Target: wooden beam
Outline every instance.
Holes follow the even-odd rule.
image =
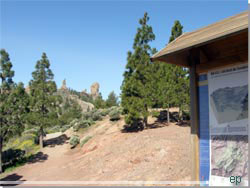
[[[209,55],[207,53],[204,46],[202,46],[200,47],[200,51],[201,61],[200,59],[201,63],[204,62],[210,61],[211,59]]]
[[[200,51],[196,50],[195,51],[191,51],[189,58],[190,70],[190,102],[191,122],[191,180],[194,181],[199,181],[199,153],[199,116],[198,109],[199,105],[198,96],[198,81],[197,83],[198,77],[196,71],[196,67],[200,62]]]
[[[216,68],[227,67],[225,66],[240,64],[244,63],[248,61],[248,50],[244,51],[235,55],[230,56],[217,59],[210,61],[206,63],[204,63],[197,65],[197,73],[202,73],[207,72]]]

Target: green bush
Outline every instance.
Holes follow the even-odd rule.
[[[55,132],[60,132],[61,127],[57,125],[57,126],[52,127],[48,128],[45,130],[46,134],[57,133]]]
[[[26,140],[30,140],[35,141],[35,140],[37,136],[38,135],[32,134],[23,134],[20,138],[20,142],[22,142]]]
[[[81,147],[86,143],[93,137],[90,136],[88,136],[82,140],[80,144],[80,148]]]
[[[159,117],[160,113],[159,111],[155,111],[155,110],[151,112],[152,117],[157,117],[155,118]]]
[[[75,119],[71,121],[69,125],[71,126],[69,127],[72,127],[77,124],[79,120],[77,119]]]
[[[24,151],[25,151],[25,155],[26,154],[30,153],[33,149],[34,145],[34,141],[32,140],[26,140],[22,142],[21,142],[19,146],[16,148]]]
[[[87,119],[86,120],[91,118],[92,116],[92,111],[88,111],[90,112],[85,112],[83,115],[83,119]]]
[[[105,116],[109,114],[109,110],[107,109],[102,109],[104,110],[100,110],[102,111],[100,112],[102,116]]]
[[[101,120],[102,118],[101,113],[97,111],[98,112],[94,112],[92,115],[92,119],[95,121]]]
[[[38,128],[31,128],[33,129],[28,129],[23,132],[23,134],[36,134],[37,135],[39,131]]]
[[[114,109],[109,113],[110,121],[116,121],[120,119],[120,113],[118,109]]]
[[[79,120],[79,122],[76,122],[73,127],[73,129],[75,132],[82,128],[86,128],[92,125],[94,122],[93,120]]]
[[[60,131],[63,132],[64,132],[70,128],[72,126],[68,125],[63,125],[65,126],[61,127]]]
[[[76,146],[79,144],[80,140],[80,139],[78,135],[73,135],[70,139],[69,144],[70,142],[71,148],[77,147]]]
[[[96,121],[101,120],[103,115],[102,114],[102,110],[99,110],[95,109],[89,112],[85,112],[83,115],[83,119],[87,120],[91,120]]]

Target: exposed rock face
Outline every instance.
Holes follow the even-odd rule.
[[[68,99],[75,101],[78,105],[79,104],[82,110],[82,112],[87,112],[88,110],[92,110],[94,107],[95,106],[91,103],[84,101],[79,98],[79,96],[72,94],[71,94],[67,88],[65,89],[61,88],[61,89],[57,91],[57,95],[58,93],[63,99],[64,102],[67,98]]]
[[[81,107],[83,112],[88,112],[86,111],[94,109],[94,105],[88,102],[83,101],[79,99],[76,95],[69,95],[69,98],[77,102]]]
[[[83,96],[90,97],[90,93],[89,95],[86,89],[85,89],[80,93],[82,97]]]
[[[25,89],[26,93],[30,94],[28,93],[30,93],[30,89],[28,85]]]
[[[94,100],[99,96],[99,88],[100,86],[98,82],[96,82],[92,84],[90,90],[91,88],[91,96],[92,96]]]
[[[64,79],[62,83],[61,89],[63,90],[67,90],[66,81],[66,79]]]

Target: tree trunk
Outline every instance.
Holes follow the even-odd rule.
[[[40,131],[40,135],[39,140],[40,149],[44,148],[43,147],[43,129],[41,127]]]
[[[0,136],[0,175],[3,171],[3,167],[2,169],[3,164],[2,163],[2,139]]]
[[[181,120],[181,107],[179,105],[178,118],[179,123]]]
[[[147,127],[148,126],[148,122],[147,117],[144,117],[144,127]]]
[[[168,103],[167,117],[168,125],[170,122],[170,114],[169,109],[170,111],[169,105]]]
[[[182,123],[183,117],[183,113],[182,106],[180,104],[179,111],[179,118]]]

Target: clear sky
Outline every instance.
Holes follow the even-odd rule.
[[[201,0],[191,1],[186,0],[164,1],[151,0],[125,1],[108,1],[104,0],[100,1],[88,1],[84,0],[72,1],[47,1],[21,1],[5,1],[1,0],[0,19],[1,23],[0,28],[0,48],[4,48],[9,52],[15,74],[14,80],[17,82],[22,81],[26,86],[31,78],[31,73],[34,69],[36,61],[40,59],[42,52],[46,52],[51,64],[51,68],[55,75],[54,79],[60,88],[63,79],[66,79],[68,87],[81,91],[84,89],[90,90],[90,85],[94,82],[100,82],[100,90],[104,98],[113,90],[119,94],[125,68],[127,55],[127,51],[131,50],[139,19],[147,11],[150,17],[149,24],[151,25],[156,36],[156,40],[152,43],[152,47],[156,47],[158,50],[164,47],[169,38],[172,25],[178,18],[184,27],[184,32],[189,32],[212,23],[233,15],[247,10],[247,0],[226,0],[222,1],[209,0],[205,1]]]

